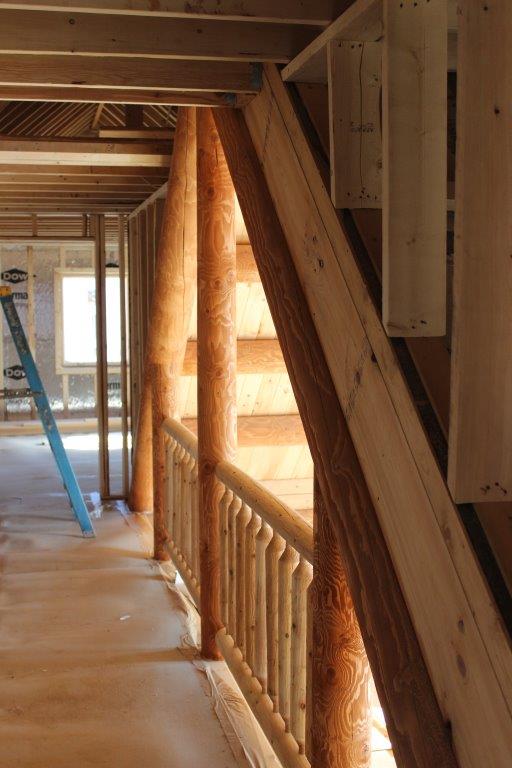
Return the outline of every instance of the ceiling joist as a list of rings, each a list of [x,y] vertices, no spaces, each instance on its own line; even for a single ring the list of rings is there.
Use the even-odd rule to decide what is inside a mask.
[[[28,165],[39,164],[57,166],[61,163],[77,165],[154,167],[159,168],[169,168],[170,157],[166,143],[150,142],[118,142],[99,139],[84,141],[69,139],[40,140],[31,138],[5,136],[1,138],[0,151],[0,164]]]
[[[144,89],[236,92],[257,92],[261,84],[261,67],[257,64],[234,62],[169,60],[141,58],[48,55],[0,54],[0,86],[17,86],[32,85],[60,87],[68,86],[73,89],[73,102],[79,100],[81,87],[101,87],[121,89]]]
[[[75,13],[71,18],[69,13],[37,11],[1,10],[0,49],[1,53],[91,55],[177,59],[260,62],[271,61],[287,63],[319,33],[317,27],[280,24],[248,23],[242,21],[211,20],[126,16],[108,16],[90,13]]]
[[[56,0],[23,0],[16,2],[0,1],[0,9],[34,9],[55,11],[92,12],[108,15],[113,14],[181,18],[208,19],[214,20],[223,19],[241,20],[252,23],[259,22],[297,24],[308,24],[326,27],[340,12],[340,7],[344,4],[338,0],[279,0],[242,0],[206,0],[191,2],[187,0],[161,0],[157,4],[151,0]]]
[[[112,104],[177,105],[221,107],[244,107],[254,95],[249,92],[245,93],[197,91],[171,91],[135,88],[129,86],[122,88],[104,87],[100,86],[92,87],[60,87],[44,85],[0,85],[0,110],[2,101],[23,101],[34,102],[39,101],[92,103],[105,102]]]

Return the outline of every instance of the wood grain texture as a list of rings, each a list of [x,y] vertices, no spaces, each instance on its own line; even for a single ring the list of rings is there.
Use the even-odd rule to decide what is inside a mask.
[[[460,2],[459,64],[457,86],[457,130],[454,280],[454,308],[448,478],[453,497],[458,502],[507,502],[512,496],[512,359],[509,350],[512,316],[511,289],[512,230],[510,225],[512,198],[512,142],[511,138],[512,64],[512,20],[510,5],[504,0],[495,0],[492,4]],[[482,84],[475,92],[475,81]]]
[[[69,13],[28,10],[23,12],[7,9],[2,11],[2,25],[0,29],[0,49],[1,53],[74,54],[141,57],[169,59],[237,61],[264,61],[287,62],[316,35],[317,29],[313,26],[254,23],[218,19],[215,23],[194,19],[113,15],[74,12],[71,25]]]
[[[40,56],[28,54],[0,54],[0,85],[72,87],[76,99],[81,88],[112,87],[118,89],[127,88],[188,91],[258,92],[259,88],[253,65],[249,63],[209,61],[169,61],[137,57],[133,58],[110,56],[77,56],[45,55],[43,64]]]
[[[381,63],[382,51],[380,42],[360,42],[336,40],[328,44],[326,53],[328,60],[329,119],[331,171],[331,197],[335,208],[380,208],[382,197],[382,145],[381,122]]]
[[[237,339],[237,373],[286,373],[286,367],[280,347],[277,339]],[[197,342],[189,340],[187,344],[182,375],[192,376],[197,374]]]
[[[202,655],[208,658],[218,658],[219,654],[215,641],[215,634],[221,626],[220,599],[219,532],[219,504],[224,490],[215,475],[215,465],[222,460],[234,460],[236,451],[236,291],[235,193],[210,108],[198,111],[197,128],[198,241],[198,440],[199,461],[201,585],[202,593],[201,630]]]
[[[420,0],[398,3],[393,0],[383,0],[384,29],[382,68],[382,101],[383,177],[382,198],[383,220],[383,322],[389,336],[439,336],[444,334],[446,326],[446,239],[447,149],[446,129],[447,121],[447,0]]]
[[[237,439],[238,447],[268,447],[297,446],[301,449],[306,443],[306,438],[300,417],[296,414],[285,414],[283,415],[255,415],[238,417],[237,432]],[[183,425],[196,434],[198,430],[197,418],[184,418]]]
[[[139,88],[82,87],[79,89],[67,87],[39,86],[0,86],[0,101],[18,100],[23,101],[51,101],[65,103],[112,103],[125,104],[129,103],[150,105],[159,104],[167,105],[210,106],[226,106],[227,104],[239,107],[243,106],[252,98],[251,94],[228,94],[224,92],[202,91],[170,91]]]
[[[296,399],[316,466],[321,489],[346,567],[347,579],[388,726],[398,767],[431,768],[432,764],[452,768],[456,766],[449,735],[436,700],[419,645],[368,490],[312,318],[264,177],[242,115],[224,109],[214,113],[249,233],[255,256],[292,382]]]
[[[195,292],[196,261],[193,255],[196,248],[196,213],[194,203],[196,188],[196,163],[195,108],[182,108],[179,113],[166,201],[159,241],[151,321],[149,329],[145,370],[144,388],[133,468],[131,502],[135,505],[152,476],[155,547],[155,558],[167,560],[164,487],[165,449],[161,427],[165,418],[177,416],[179,379],[182,370],[188,330]]]
[[[56,11],[94,11],[109,15],[113,14],[218,20],[226,17],[251,23],[260,21],[309,24],[324,26],[330,23],[340,11],[340,0],[281,0],[276,4],[275,0],[203,0],[191,2],[187,0],[19,0],[15,3],[10,0],[0,0],[0,6],[19,9],[38,8]]]
[[[372,719],[369,696],[370,669],[348,585],[342,558],[332,525],[321,495],[319,484],[315,481],[314,498],[314,577],[311,590],[312,628],[311,662],[312,666],[311,759],[312,765],[333,768],[342,765],[346,768],[368,768],[371,764],[371,737]]]
[[[331,202],[323,178],[294,105],[274,66],[265,68],[262,92],[244,113],[310,310],[370,493],[411,616],[416,627],[437,699],[451,728],[458,755],[469,766],[479,766],[491,756],[498,761],[507,753],[512,737],[512,652],[509,638],[476,557],[468,543],[465,527],[453,502],[394,351],[386,335],[346,232]],[[436,568],[429,567],[434,551]],[[437,628],[443,627],[442,642]]]
[[[451,357],[445,339],[440,337],[434,338],[409,337],[405,341],[420,376],[445,437],[448,438],[449,424]],[[475,509],[484,528],[510,592],[512,592],[512,502],[488,502],[475,504]],[[380,211],[361,210],[352,212],[357,228],[375,268],[379,276],[381,271],[381,251],[382,245]]]

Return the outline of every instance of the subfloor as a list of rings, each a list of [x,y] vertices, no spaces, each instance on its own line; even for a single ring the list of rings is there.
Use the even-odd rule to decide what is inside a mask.
[[[161,768],[235,768],[238,764],[213,709],[206,677],[194,666],[195,652],[181,641],[187,630],[183,608],[175,592],[168,590],[155,565],[145,556],[136,530],[118,510],[105,511],[94,521],[98,538],[84,540],[70,513],[47,443],[40,437],[1,438],[0,444],[0,768]],[[97,488],[95,451],[71,450],[69,454],[85,493],[89,494]]]

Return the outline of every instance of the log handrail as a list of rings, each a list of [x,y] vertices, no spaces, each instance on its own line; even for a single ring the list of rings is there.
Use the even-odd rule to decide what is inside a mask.
[[[285,768],[310,768],[306,753],[306,730],[311,714],[306,697],[308,646],[309,587],[313,577],[312,566],[314,551],[313,530],[299,514],[282,502],[264,487],[228,461],[220,461],[215,466],[215,474],[224,491],[219,503],[220,571],[220,602],[223,627],[216,633],[216,642],[280,760]],[[169,536],[167,550],[198,607],[201,599],[199,551],[199,511],[197,487],[198,453],[198,438],[180,422],[170,418],[162,423],[166,454],[165,497],[166,524]]]
[[[339,719],[341,709],[348,716],[349,736],[343,742],[343,730],[335,729],[336,748],[330,745],[329,765],[337,764],[339,754],[351,754],[350,768],[368,765],[371,753],[368,748],[371,719],[367,695],[369,671],[360,666],[355,686],[347,686],[345,673],[336,683],[332,677],[332,653],[339,653],[342,646],[351,677],[354,654],[359,659],[358,630],[347,621],[347,605],[338,592],[327,600],[329,619],[324,621],[324,606],[319,610],[319,589],[323,590],[321,600],[334,591],[322,578],[322,569],[318,569],[318,541],[312,528],[299,513],[290,508],[262,485],[228,461],[218,461],[214,471],[223,491],[218,503],[219,531],[220,610],[222,627],[216,632],[215,642],[284,768],[311,768],[311,761],[324,760],[331,724],[325,713],[326,704]],[[198,479],[198,440],[195,434],[177,420],[168,417],[162,424],[165,449],[165,520],[168,533],[167,550],[197,606],[201,611],[200,530]],[[310,663],[308,687],[312,684],[312,675],[329,674],[330,697],[321,696],[321,706],[313,688],[307,693],[308,665]],[[337,633],[342,625],[345,633],[342,645]],[[354,729],[351,719],[358,712],[358,728]],[[365,723],[364,711],[367,707],[370,719]],[[313,583],[313,562],[316,575]]]
[[[218,479],[277,532],[280,536],[306,559],[309,563],[313,563],[313,532],[311,526],[307,524],[303,517],[279,499],[260,483],[229,462],[225,461],[217,463],[216,474]],[[198,456],[196,435],[180,422],[168,417],[163,423],[162,427],[165,433],[176,442],[192,457],[197,460]]]
[[[197,448],[198,442],[196,435],[180,422],[170,418],[164,420],[162,427],[165,433],[181,445],[196,461],[198,457],[198,452]]]
[[[309,562],[313,564],[313,530],[299,514],[281,501],[261,484],[229,462],[223,461],[216,465],[216,474],[218,479],[266,522],[291,546]]]

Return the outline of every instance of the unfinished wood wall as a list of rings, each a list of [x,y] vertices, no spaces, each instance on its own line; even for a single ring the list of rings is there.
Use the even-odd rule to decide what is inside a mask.
[[[11,286],[14,298],[47,390],[51,404],[57,418],[76,422],[95,418],[96,366],[63,366],[62,361],[62,300],[58,275],[94,273],[94,244],[89,235],[89,216],[78,214],[69,216],[28,214],[0,216],[0,273],[4,281]],[[0,421],[10,422],[2,425],[2,434],[16,434],[18,429],[26,429],[35,434],[40,429],[39,419],[31,400],[0,400]],[[11,367],[20,363],[3,317],[0,335],[0,374],[5,387],[25,386],[25,379],[16,381],[9,374]],[[118,264],[118,216],[106,218],[107,240],[107,261],[112,264]],[[119,412],[119,366],[109,376],[111,401]]]

